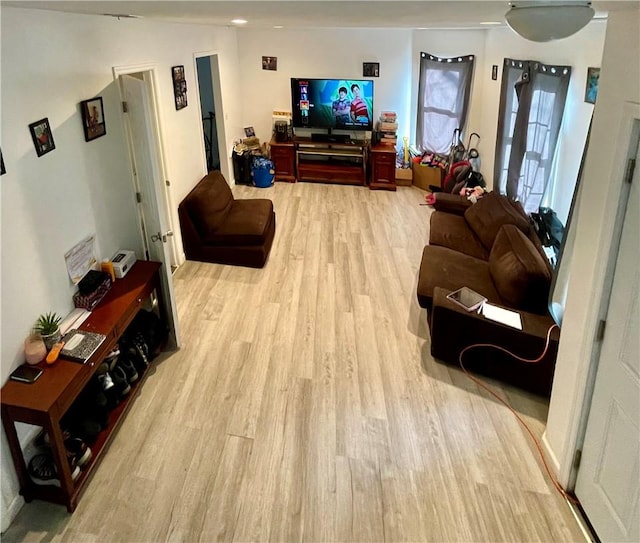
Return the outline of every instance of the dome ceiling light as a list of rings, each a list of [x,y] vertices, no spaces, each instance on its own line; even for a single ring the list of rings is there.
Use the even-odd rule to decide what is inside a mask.
[[[590,2],[580,1],[574,1],[538,2],[524,1],[515,3],[510,2],[511,10],[504,15],[508,26],[518,34],[528,40],[539,42],[545,42],[565,38],[572,35],[587,25],[595,13]]]

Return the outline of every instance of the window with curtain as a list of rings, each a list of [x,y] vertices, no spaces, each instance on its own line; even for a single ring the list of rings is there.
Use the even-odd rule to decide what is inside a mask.
[[[537,211],[549,180],[566,99],[571,72],[570,66],[554,66],[535,61],[505,59],[502,81],[494,173],[494,189],[521,203],[528,214]]]
[[[421,52],[418,100],[417,127],[416,144],[420,149],[440,153],[447,153],[450,148],[454,130],[458,128],[463,131],[466,123],[475,57],[471,55],[451,58],[443,58]]]

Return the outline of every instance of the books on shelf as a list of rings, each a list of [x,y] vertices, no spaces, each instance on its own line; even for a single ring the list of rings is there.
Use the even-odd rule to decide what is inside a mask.
[[[396,112],[387,111],[383,111],[380,115],[380,121],[383,122],[395,123],[397,117]]]
[[[378,125],[378,129],[381,131],[395,131],[398,129],[398,125],[396,122],[390,123],[392,122],[386,122],[380,121]]]

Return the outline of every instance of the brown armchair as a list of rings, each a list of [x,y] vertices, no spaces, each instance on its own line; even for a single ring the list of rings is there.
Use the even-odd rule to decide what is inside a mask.
[[[203,178],[180,203],[178,210],[186,259],[208,262],[260,268],[264,266],[270,251],[275,233],[275,214],[272,201],[267,199],[235,199],[229,185],[219,171],[214,171]]]

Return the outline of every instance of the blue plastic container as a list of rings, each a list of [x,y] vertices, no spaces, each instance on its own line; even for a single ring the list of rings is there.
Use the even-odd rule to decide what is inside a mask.
[[[273,185],[275,176],[275,172],[273,162],[267,159],[260,157],[256,157],[253,161],[251,169],[254,185],[260,188],[267,188]]]

